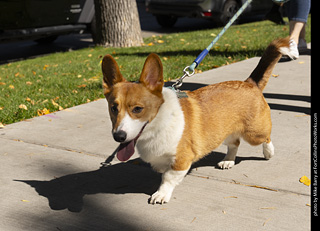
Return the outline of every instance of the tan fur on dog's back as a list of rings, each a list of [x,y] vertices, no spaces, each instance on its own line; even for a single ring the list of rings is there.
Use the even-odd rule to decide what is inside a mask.
[[[268,47],[261,59],[257,67],[246,81],[231,81],[219,83],[201,88],[192,92],[188,92],[189,97],[180,99],[180,103],[185,117],[185,127],[183,135],[177,148],[177,152],[175,162],[172,168],[180,171],[188,169],[192,163],[200,159],[222,144],[225,139],[232,134],[242,138],[252,145],[258,145],[264,142],[269,143],[272,125],[269,107],[263,96],[262,91],[266,85],[273,69],[275,65],[281,57],[280,47],[288,47],[289,40],[286,38],[273,41]],[[239,140],[236,140],[236,145],[239,146]]]
[[[189,168],[191,163],[195,162],[221,145],[226,138],[232,134],[238,134],[248,142],[253,145],[257,145],[265,142],[270,135],[271,131],[271,127],[270,110],[267,103],[264,99],[261,91],[256,87],[249,83],[238,81],[230,81],[208,86],[195,91],[188,93],[189,98],[184,98],[180,100],[185,116],[185,129],[181,141],[178,146],[175,165],[173,167],[174,170],[183,170]],[[223,101],[219,100],[223,97]],[[209,104],[204,102],[211,102]]]

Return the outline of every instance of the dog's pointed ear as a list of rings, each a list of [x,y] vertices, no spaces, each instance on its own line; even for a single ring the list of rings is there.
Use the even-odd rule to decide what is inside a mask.
[[[160,59],[156,54],[152,53],[147,57],[139,80],[139,82],[143,84],[152,92],[156,94],[161,94],[164,83],[163,78],[163,68],[162,63]]]
[[[119,67],[117,63],[111,55],[105,55],[102,61],[103,82],[104,93],[105,95],[110,92],[110,88],[117,83],[126,81],[120,72]]]

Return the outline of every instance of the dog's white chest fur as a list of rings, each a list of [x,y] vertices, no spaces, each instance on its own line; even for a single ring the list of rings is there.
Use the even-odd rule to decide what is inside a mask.
[[[163,94],[164,102],[161,106],[157,115],[145,128],[138,141],[136,146],[142,160],[151,164],[153,168],[157,171],[162,173],[168,170],[174,162],[175,158],[176,150],[183,133],[185,123],[184,119],[184,115],[182,110],[178,99],[175,92],[167,88],[163,88]]]

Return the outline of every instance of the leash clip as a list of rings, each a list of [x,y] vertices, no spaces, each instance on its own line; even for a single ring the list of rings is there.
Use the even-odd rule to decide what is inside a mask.
[[[191,66],[186,66],[188,67],[185,67],[183,71],[184,73],[184,75],[179,78],[172,86],[175,90],[177,90],[182,86],[183,82],[183,80],[187,77],[192,77],[190,76],[194,75],[195,71],[194,68],[192,74],[191,72],[190,74],[188,70],[190,70],[189,67]]]
[[[115,157],[115,154],[116,156],[118,149],[119,151],[120,146],[120,144],[114,151],[105,161],[100,163],[101,165],[100,169],[101,168],[108,167],[112,165],[112,163],[111,163]]]

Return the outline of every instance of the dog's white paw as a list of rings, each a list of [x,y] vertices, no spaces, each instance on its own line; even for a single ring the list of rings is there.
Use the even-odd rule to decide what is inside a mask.
[[[274,156],[274,147],[272,143],[272,142],[268,143],[263,143],[263,152],[265,159],[269,160],[271,158]]]
[[[233,167],[235,163],[234,161],[222,161],[218,163],[218,166],[222,169],[228,169]]]
[[[150,204],[161,204],[168,203],[171,197],[171,193],[164,192],[158,191],[154,193],[151,197],[149,201]]]

